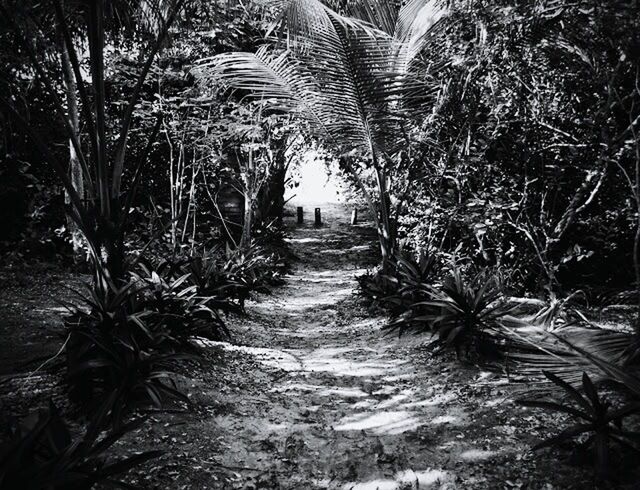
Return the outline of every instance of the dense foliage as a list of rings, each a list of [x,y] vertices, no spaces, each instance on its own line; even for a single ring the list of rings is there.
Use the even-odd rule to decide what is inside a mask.
[[[38,489],[42,488],[61,489],[91,489],[98,483],[122,486],[127,484],[119,479],[128,470],[160,455],[161,451],[149,451],[124,458],[108,460],[104,454],[125,435],[139,427],[143,423],[141,419],[129,423],[117,429],[104,433],[104,418],[109,410],[103,410],[95,414],[82,437],[75,436],[65,420],[61,416],[56,406],[52,402],[48,409],[32,415],[13,426],[11,439],[2,446],[0,454],[0,488],[6,489],[21,488]],[[108,409],[113,398],[104,405]]]
[[[155,455],[104,465],[95,458],[132,427],[128,420],[139,406],[190,403],[175,381],[187,362],[196,362],[200,340],[230,339],[225,315],[242,313],[249,297],[279,283],[286,266],[283,223],[285,187],[297,162],[309,149],[334,161],[370,211],[378,233],[381,267],[360,279],[362,290],[390,313],[387,331],[428,333],[436,338],[431,345],[477,362],[491,361],[510,375],[534,378],[557,396],[560,387],[578,406],[555,400],[522,403],[568,414],[583,421],[538,447],[585,435],[580,448],[591,452],[600,478],[611,477],[610,442],[637,452],[637,434],[621,425],[639,412],[640,315],[615,332],[588,319],[590,307],[629,302],[640,310],[640,6],[633,0],[532,1],[474,0],[341,1],[287,0],[264,2],[178,0],[42,1],[0,0],[0,220],[0,252],[10,261],[66,257],[94,275],[66,318],[65,379],[70,396],[90,417],[85,439],[78,445],[53,406],[28,428],[17,430],[3,457],[0,486],[12,485],[25,461],[37,466],[36,484],[62,488],[78,472],[81,489]],[[546,306],[526,315],[512,296],[534,296]],[[597,392],[601,384],[627,403],[617,410]]]

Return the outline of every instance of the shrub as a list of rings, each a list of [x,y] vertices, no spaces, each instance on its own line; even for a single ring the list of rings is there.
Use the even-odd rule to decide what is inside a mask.
[[[143,422],[142,418],[131,422],[101,436],[108,415],[116,400],[114,394],[106,399],[90,421],[83,437],[75,436],[53,403],[45,410],[29,415],[26,419],[10,428],[11,438],[0,449],[0,490],[18,489],[88,490],[98,483],[106,483],[131,488],[131,486],[117,479],[134,467],[159,456],[162,451],[150,451],[123,458],[107,458],[106,453],[112,445],[128,433],[138,428]]]
[[[395,294],[384,298],[385,303],[404,307],[429,298],[433,287],[435,283],[436,271],[436,260],[434,255],[423,252],[416,259],[412,255],[396,256],[394,261],[395,267],[395,278],[399,287]]]
[[[276,253],[268,254],[263,248],[254,245],[245,251],[227,249],[223,252],[217,249],[209,253],[189,259],[190,283],[196,286],[199,295],[215,298],[219,301],[223,299],[232,299],[238,301],[238,306],[242,311],[245,302],[253,292],[267,293],[269,285],[275,285],[281,282],[280,271],[285,265]]]
[[[398,302],[400,299],[397,295],[400,288],[397,278],[392,275],[382,273],[379,269],[378,271],[370,271],[358,277],[357,278],[361,292],[366,296],[370,298],[377,304],[393,311],[394,298],[398,297]]]
[[[64,319],[70,335],[65,349],[66,357],[66,379],[72,400],[92,412],[105,396],[115,396],[116,401],[111,415],[114,425],[121,425],[123,415],[140,404],[153,403],[160,406],[165,399],[176,399],[188,402],[187,398],[174,388],[171,378],[179,361],[194,357],[178,350],[179,345],[156,310],[145,308],[143,300],[143,292],[148,286],[134,279],[119,287],[103,275],[97,274],[89,296],[82,296],[84,305],[70,308],[72,313]]]
[[[262,291],[273,278],[275,256],[268,256],[259,247],[253,247],[246,252],[216,249],[212,252],[194,257],[175,256],[169,260],[160,260],[155,267],[147,260],[138,260],[135,272],[128,272],[126,283],[115,284],[98,261],[94,261],[94,280],[88,295],[80,295],[82,305],[70,307],[71,313],[65,320],[69,333],[66,349],[67,381],[71,398],[90,412],[95,410],[96,401],[115,392],[117,401],[112,414],[114,424],[121,424],[126,414],[137,407],[151,403],[159,407],[169,401],[188,401],[187,397],[177,390],[172,378],[182,361],[196,358],[197,346],[191,341],[197,337],[219,340],[230,336],[221,314],[242,311],[244,302],[252,291]]]
[[[539,408],[564,413],[574,418],[579,422],[568,427],[558,434],[537,444],[532,448],[535,450],[560,444],[568,440],[586,436],[578,447],[585,452],[592,450],[598,475],[603,478],[611,475],[610,446],[614,442],[633,453],[640,454],[640,449],[633,444],[640,443],[640,434],[623,428],[623,420],[631,415],[640,414],[640,402],[632,402],[618,408],[614,408],[611,402],[599,395],[593,383],[587,373],[583,373],[582,382],[582,393],[565,381],[549,372],[545,371],[545,376],[552,382],[564,390],[565,394],[573,400],[575,404],[569,405],[557,400],[519,400],[518,403],[524,406]]]
[[[427,297],[423,301],[420,297],[409,305],[407,311],[399,318],[384,327],[387,331],[397,331],[401,334],[406,331],[421,333],[429,332],[438,337],[430,346],[453,347],[459,357],[462,347],[467,355],[473,345],[479,353],[492,344],[491,332],[497,325],[497,321],[511,311],[501,300],[501,290],[498,280],[494,277],[486,278],[484,273],[479,273],[469,281],[464,280],[459,269],[455,267],[440,289],[430,286],[422,287],[419,291]],[[491,351],[497,352],[496,348]]]
[[[359,283],[362,291],[381,305],[391,311],[392,315],[398,315],[407,310],[412,304],[430,298],[431,288],[435,280],[437,269],[435,256],[427,252],[422,252],[417,258],[410,254],[397,254],[390,260],[391,272],[385,274],[381,271],[364,275],[358,278]]]
[[[175,347],[188,349],[193,346],[189,341],[195,337],[202,337],[212,340],[219,340],[229,335],[228,330],[218,311],[231,309],[230,304],[223,299],[213,296],[206,297],[200,296],[197,286],[188,284],[191,273],[185,274],[175,279],[170,278],[164,279],[156,272],[141,266],[144,275],[131,274],[135,281],[144,286],[140,292],[142,298],[141,307],[150,313],[152,325],[156,333],[164,331],[170,340],[179,345]]]

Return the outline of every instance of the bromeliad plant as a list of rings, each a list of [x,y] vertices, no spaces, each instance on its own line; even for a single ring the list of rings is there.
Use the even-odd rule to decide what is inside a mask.
[[[142,3],[123,0],[107,2],[103,0],[74,2],[51,0],[51,4],[34,2],[14,3],[11,9],[6,3],[0,3],[0,15],[30,60],[35,76],[54,106],[58,123],[65,129],[82,176],[86,197],[77,189],[69,176],[67,165],[59,161],[55,150],[31,126],[17,106],[18,98],[12,98],[9,91],[0,94],[0,112],[17,125],[29,136],[45,161],[58,176],[70,200],[69,212],[83,235],[97,265],[105,270],[115,283],[127,281],[124,240],[131,208],[146,160],[142,158],[129,169],[132,179],[127,189],[123,184],[129,136],[135,108],[154,60],[186,0],[146,0]],[[112,149],[108,144],[107,128],[114,123],[107,120],[107,105],[104,61],[108,34],[116,36],[130,27],[139,25],[154,26],[150,31],[157,33],[154,40],[141,51],[146,54],[119,125],[118,134]],[[40,53],[35,51],[32,37],[40,36],[41,30],[32,26],[40,26],[34,16],[48,14],[53,6],[55,22],[69,63],[69,78],[79,95],[79,113],[74,116],[81,121],[71,122],[71,102],[65,103],[59,98],[55,74],[49,72]],[[88,40],[88,59],[82,59],[81,50],[77,48],[76,36]],[[161,121],[159,116],[144,154],[148,154],[161,126]],[[78,130],[81,126],[86,128],[87,142],[82,141]],[[90,87],[82,74],[87,68],[91,76]],[[69,90],[75,100],[75,90]]]
[[[139,406],[152,403],[160,407],[166,400],[178,400],[188,403],[188,398],[176,389],[172,379],[180,362],[194,357],[185,353],[185,349],[175,337],[164,316],[144,302],[144,293],[149,286],[134,279],[120,287],[97,269],[93,285],[88,296],[81,295],[83,305],[69,307],[71,314],[64,319],[69,332],[66,348],[66,378],[71,399],[91,413],[98,409],[101,400],[114,395],[115,401],[109,418],[115,427],[121,425],[127,413]]]
[[[392,314],[394,310],[393,303],[402,303],[398,293],[400,286],[396,277],[388,274],[384,274],[381,270],[374,270],[357,277],[360,289],[364,295],[373,300],[374,304],[378,304],[381,306],[390,307]],[[400,313],[405,309],[403,308],[397,312]]]
[[[615,443],[635,454],[640,455],[640,433],[623,428],[623,420],[631,416],[640,414],[640,402],[636,401],[628,403],[618,408],[614,408],[611,402],[599,394],[587,373],[583,373],[582,380],[582,393],[571,385],[556,375],[545,371],[544,375],[553,383],[562,389],[568,397],[573,400],[574,404],[567,404],[557,400],[518,400],[520,405],[564,413],[576,419],[576,423],[568,427],[558,434],[535,445],[534,450],[559,445],[566,441],[582,437],[579,448],[586,452],[590,450],[594,451],[594,460],[598,476],[604,478],[611,475],[611,444]]]
[[[377,303],[389,310],[393,316],[401,315],[417,302],[426,300],[431,297],[431,288],[434,284],[437,270],[437,263],[434,254],[423,252],[416,258],[411,253],[395,254],[392,258],[388,273],[382,270],[359,277],[358,281],[363,292]]]
[[[56,406],[51,402],[49,409],[30,414],[26,419],[10,428],[10,439],[0,449],[0,490],[27,489],[76,490],[89,490],[97,484],[108,484],[125,488],[136,488],[120,480],[122,476],[131,469],[161,455],[162,451],[150,451],[123,458],[108,458],[106,454],[113,444],[141,426],[143,419],[135,420],[105,434],[103,432],[111,409],[116,401],[114,394],[103,400],[102,405],[89,422],[84,437],[76,436],[61,416]]]
[[[224,251],[217,249],[189,259],[189,282],[195,286],[199,295],[209,297],[219,302],[219,309],[226,311],[242,311],[245,303],[252,292],[268,292],[267,286],[277,283],[279,276],[278,269],[282,267],[281,262],[277,254],[267,254],[263,248],[253,245],[246,250],[233,250],[228,248]],[[229,300],[237,300],[237,308],[233,307]]]
[[[422,251],[416,259],[412,255],[397,256],[396,263],[397,276],[399,281],[402,286],[401,290],[412,297],[420,296],[425,293],[426,286],[433,283],[437,267],[436,256],[426,251]]]
[[[495,277],[485,278],[481,272],[472,280],[466,284],[458,268],[454,269],[449,279],[445,281],[441,291],[436,291],[428,305],[440,310],[432,319],[431,324],[434,332],[438,337],[437,342],[447,347],[454,347],[459,355],[460,347],[465,346],[467,354],[472,345],[487,338],[490,330],[496,326],[496,322],[511,311],[501,300],[502,294],[498,281]]]
[[[252,245],[247,250],[238,249],[233,251],[227,250],[226,259],[223,270],[235,296],[239,299],[241,307],[244,308],[244,302],[248,299],[251,292],[267,292],[266,287],[266,279],[265,272],[272,260],[258,245]]]
[[[397,292],[383,299],[384,303],[391,306],[395,309],[400,308],[405,309],[418,302],[428,300],[431,296],[435,281],[436,269],[436,259],[434,255],[424,251],[416,258],[409,254],[399,255],[395,255],[394,262],[395,276],[389,278],[390,281],[394,280],[398,286]]]
[[[430,286],[423,289],[424,293],[430,296],[425,300],[419,300],[410,304],[407,311],[401,317],[384,327],[389,332],[397,331],[401,334],[408,330],[417,333],[431,332],[437,339],[430,345],[444,348],[454,348],[459,357],[462,349],[468,354],[472,346],[476,348],[485,347],[487,342],[492,343],[492,334],[499,320],[511,311],[501,299],[502,295],[498,280],[493,277],[486,278],[484,274],[479,273],[471,280],[466,283],[459,268],[455,267],[440,289]]]
[[[201,296],[198,286],[189,284],[190,272],[175,278],[170,276],[165,278],[141,264],[142,275],[132,274],[134,281],[144,286],[141,290],[141,306],[150,313],[153,329],[157,332],[164,332],[171,341],[176,343],[176,349],[184,349],[188,350],[193,347],[191,340],[196,337],[201,337],[213,340],[219,340],[228,336],[229,332],[220,314],[220,310],[230,311],[233,307],[225,298],[213,296]]]

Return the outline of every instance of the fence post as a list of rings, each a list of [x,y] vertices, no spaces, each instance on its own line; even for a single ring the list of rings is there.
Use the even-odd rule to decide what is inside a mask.
[[[315,225],[316,227],[320,227],[322,225],[321,216],[321,209],[319,208],[315,208]]]
[[[355,209],[353,209],[351,217],[351,225],[356,225],[358,221],[358,212],[356,207]]]
[[[297,224],[299,225],[303,224],[303,207],[297,207]]]

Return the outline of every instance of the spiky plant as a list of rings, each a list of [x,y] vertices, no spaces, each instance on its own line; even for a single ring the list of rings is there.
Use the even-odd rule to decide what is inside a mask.
[[[70,214],[83,234],[92,253],[92,257],[115,281],[126,280],[126,266],[124,254],[124,236],[139,180],[146,161],[141,158],[130,170],[133,177],[125,193],[123,183],[129,136],[135,108],[139,100],[145,81],[159,50],[186,0],[160,0],[74,1],[52,0],[50,5],[40,2],[23,2],[17,7],[0,1],[0,13],[28,58],[36,76],[53,105],[57,121],[65,130],[79,163],[87,194],[86,200],[76,189],[68,174],[66,165],[59,161],[55,151],[29,124],[8,91],[0,93],[0,112],[19,126],[31,139],[44,160],[57,175],[70,199]],[[119,132],[114,149],[107,146],[107,108],[104,59],[107,33],[120,34],[126,30],[138,28],[143,23],[155,33],[153,42],[143,50],[145,57],[119,125]],[[72,71],[80,102],[80,121],[86,129],[88,144],[84,146],[78,133],[67,116],[66,104],[59,98],[54,77],[47,69],[41,53],[35,51],[32,38],[41,35],[36,16],[49,14],[51,8],[54,12],[55,26],[61,37]],[[77,45],[78,37],[88,40],[88,58],[83,60]],[[149,149],[160,128],[159,120],[149,137]],[[90,85],[86,83],[83,73],[85,63],[91,77]]]
[[[132,274],[137,283],[145,286],[142,291],[141,307],[149,312],[155,333],[164,332],[177,350],[192,350],[193,346],[191,342],[195,337],[207,338],[211,340],[219,340],[228,336],[229,332],[218,310],[230,310],[232,306],[224,297],[206,296],[199,295],[198,286],[189,284],[190,272],[176,278],[170,277],[162,277],[155,271],[143,267],[143,275]]]
[[[501,300],[502,292],[496,277],[486,278],[483,273],[479,273],[469,281],[465,281],[459,268],[454,268],[441,287],[426,286],[425,292],[429,291],[429,297],[425,300],[419,300],[409,305],[408,310],[400,317],[383,328],[388,331],[424,333],[429,332],[438,338],[431,345],[443,348],[454,348],[459,357],[464,348],[466,354],[474,346],[478,352],[488,346],[487,342],[492,344],[500,341],[497,328],[499,320],[512,310]]]
[[[436,268],[436,259],[434,255],[423,251],[417,257],[410,253],[394,254],[389,272],[379,270],[360,276],[358,280],[363,293],[390,311],[392,316],[399,316],[417,302],[426,300],[431,297],[431,289],[434,284]]]
[[[416,257],[409,255],[401,255],[396,258],[396,276],[400,286],[399,293],[404,301],[411,301],[415,302],[429,297],[430,293],[429,288],[433,287],[434,283],[437,263],[436,258],[433,254],[423,251]]]
[[[553,383],[562,389],[568,397],[572,399],[574,404],[565,404],[557,400],[518,400],[520,405],[564,413],[576,419],[576,423],[568,427],[558,434],[535,445],[534,450],[561,444],[565,441],[585,436],[579,446],[584,452],[594,448],[595,464],[598,475],[602,478],[610,476],[612,467],[610,460],[611,444],[615,442],[632,453],[640,455],[640,449],[637,445],[640,441],[640,433],[623,428],[623,420],[628,417],[640,413],[640,402],[630,402],[618,408],[614,408],[611,402],[605,398],[600,396],[588,374],[583,372],[582,379],[582,393],[569,383],[549,372],[545,371],[544,375]]]
[[[10,490],[18,488],[33,489],[71,490],[89,490],[99,484],[127,488],[137,488],[119,479],[129,470],[161,455],[161,451],[154,450],[120,458],[109,457],[107,453],[113,445],[125,436],[140,427],[145,419],[138,419],[128,423],[103,435],[109,414],[115,404],[115,394],[103,399],[99,410],[92,416],[82,437],[74,435],[54,404],[50,403],[48,410],[42,410],[38,413],[32,413],[22,421],[10,428],[11,438],[0,447],[0,490]]]
[[[182,338],[176,338],[183,330],[168,322],[177,320],[173,316],[169,319],[155,306],[144,300],[151,286],[135,278],[120,286],[101,273],[101,267],[95,267],[96,275],[87,295],[79,293],[79,304],[69,305],[70,314],[64,318],[69,333],[65,349],[66,365],[66,381],[71,399],[90,413],[94,412],[106,397],[116,396],[109,418],[114,426],[121,425],[131,410],[141,405],[154,404],[160,407],[166,400],[179,400],[189,404],[189,399],[175,388],[173,377],[180,362],[193,358],[193,354],[186,354]],[[189,323],[188,309],[181,309],[178,316],[182,324]]]

